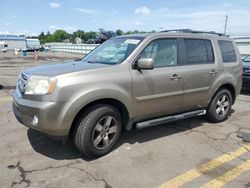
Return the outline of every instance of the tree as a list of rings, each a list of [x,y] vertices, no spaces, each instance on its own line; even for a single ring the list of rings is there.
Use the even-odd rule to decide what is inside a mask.
[[[85,32],[81,30],[77,30],[77,31],[72,33],[70,36],[70,41],[73,42],[74,42],[76,37],[80,38],[80,40],[81,38],[83,42],[84,40]]]
[[[42,31],[40,35],[38,37],[39,40],[42,44],[45,43],[46,36],[43,31]]]
[[[43,30],[40,35],[38,36],[42,38],[45,36]]]
[[[69,35],[66,31],[59,29],[60,30],[56,30],[53,34],[52,37],[53,35],[53,41],[56,42],[62,42],[66,39],[69,39]]]
[[[84,41],[86,41],[90,39],[95,39],[97,34],[96,32],[90,31],[91,32],[86,32],[84,36]]]
[[[82,41],[86,42],[87,41],[90,39],[96,39],[98,36],[103,35],[113,37],[116,35],[119,36],[125,34],[131,34],[144,33],[148,33],[148,32],[136,30],[132,31],[127,31],[125,32],[120,29],[117,29],[116,32],[110,31],[106,31],[100,27],[99,32],[89,31],[91,32],[86,32],[82,30],[78,30],[70,34],[63,30],[57,30],[52,34],[48,31],[46,34],[42,31],[38,38],[40,40],[41,44],[52,42],[62,42],[67,39],[71,42],[73,43],[75,42],[75,38],[78,37],[82,39]],[[155,32],[154,30],[150,32]]]
[[[121,29],[117,29],[119,30],[116,30],[116,35],[119,36],[124,34],[124,33]]]

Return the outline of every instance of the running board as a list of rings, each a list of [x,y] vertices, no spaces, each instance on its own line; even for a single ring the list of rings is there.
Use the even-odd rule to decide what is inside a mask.
[[[193,111],[181,114],[159,118],[146,121],[137,123],[136,126],[137,129],[141,129],[150,127],[158,125],[175,121],[192,117],[204,115],[206,114],[206,110],[196,110],[198,111]]]

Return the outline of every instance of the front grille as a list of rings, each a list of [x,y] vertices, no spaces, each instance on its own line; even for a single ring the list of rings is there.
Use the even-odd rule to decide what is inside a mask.
[[[26,74],[22,72],[21,75],[21,76],[18,81],[18,88],[21,94],[24,94],[26,86],[29,76]]]

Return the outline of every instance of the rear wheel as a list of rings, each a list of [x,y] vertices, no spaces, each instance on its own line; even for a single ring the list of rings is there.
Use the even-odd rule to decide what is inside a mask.
[[[212,122],[221,122],[225,120],[228,116],[230,112],[232,104],[232,96],[230,92],[226,89],[222,89],[218,91],[212,100],[208,109],[207,114],[208,119]]]
[[[119,112],[115,107],[108,105],[100,104],[92,107],[85,113],[84,113],[82,118],[78,122],[75,133],[75,138],[74,138],[77,149],[87,157],[91,158],[101,156],[106,154],[110,152],[118,139],[120,135],[122,126],[121,122],[121,117]]]

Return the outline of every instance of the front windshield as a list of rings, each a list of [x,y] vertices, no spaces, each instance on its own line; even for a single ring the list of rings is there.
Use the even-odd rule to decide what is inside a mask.
[[[143,38],[141,37],[123,37],[119,38],[114,38],[107,41],[102,44],[95,49],[83,58],[82,61],[84,61],[90,63],[112,64],[118,64],[124,61],[134,50],[139,44]]]
[[[244,60],[244,62],[250,63],[250,56],[247,56]]]

